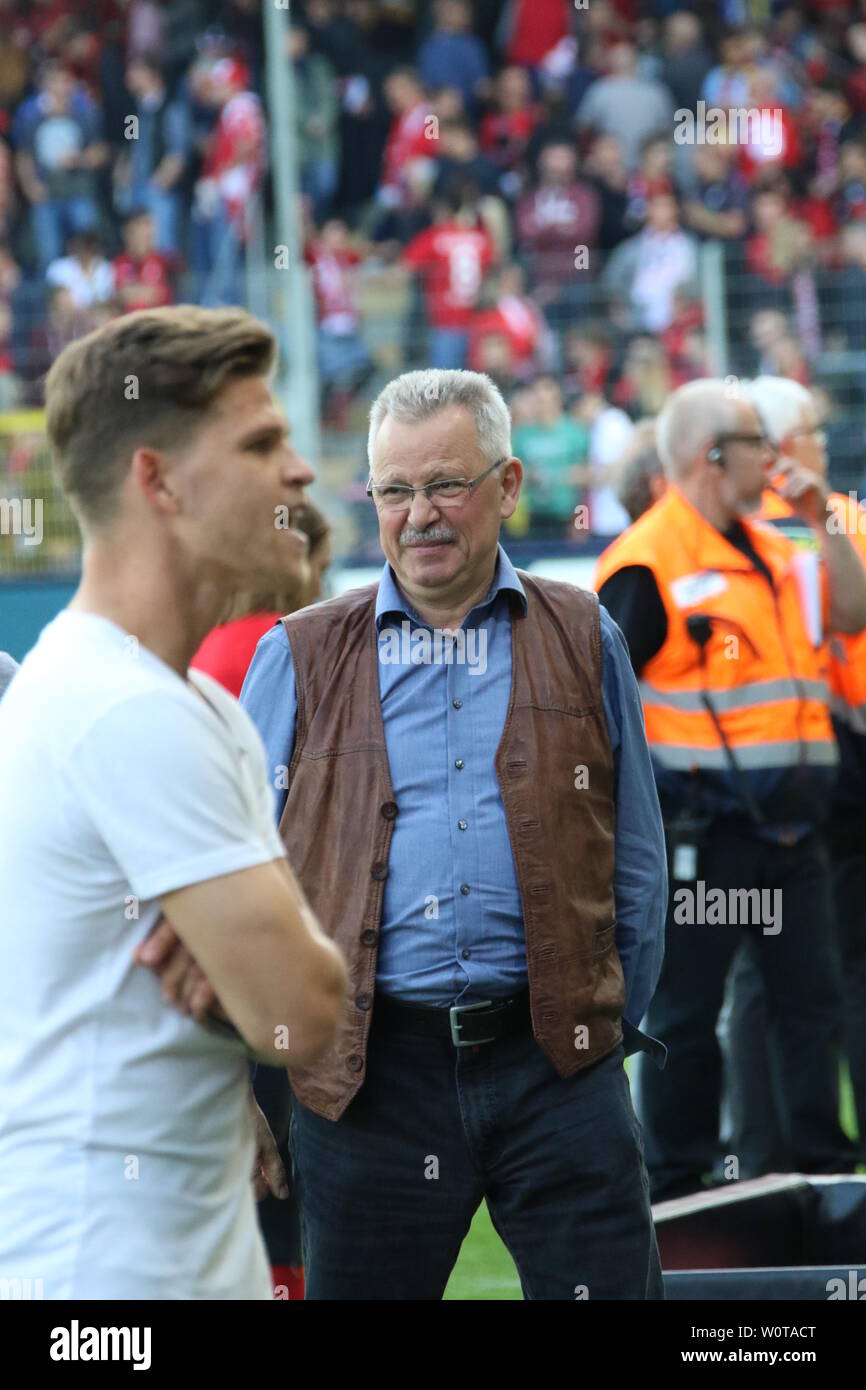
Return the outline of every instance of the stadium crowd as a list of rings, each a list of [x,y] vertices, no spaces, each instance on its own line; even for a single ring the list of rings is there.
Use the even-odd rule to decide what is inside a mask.
[[[412,278],[403,338],[404,365],[465,366],[488,373],[505,393],[522,433],[529,473],[526,499],[510,531],[581,542],[585,530],[614,535],[626,521],[608,486],[614,460],[635,419],[657,411],[672,388],[713,370],[699,292],[701,246],[720,243],[742,313],[731,318],[732,348],[738,373],[771,372],[811,384],[822,347],[863,348],[859,302],[866,280],[866,28],[862,5],[814,4],[775,6],[770,20],[751,19],[751,6],[599,0],[580,8],[561,0],[434,0],[429,3],[311,0],[293,7],[286,56],[296,71],[297,153],[304,198],[305,236],[317,304],[319,369],[325,418],[337,429],[350,428],[349,404],[376,372],[375,345],[359,304],[359,285],[371,270]],[[208,305],[244,301],[242,266],[258,207],[270,208],[261,8],[258,0],[186,0],[182,3],[4,0],[0,60],[0,406],[39,403],[46,369],[63,344],[115,314],[181,299]],[[689,131],[682,117],[716,110],[762,113],[720,144]],[[575,506],[586,504],[586,525],[574,527]]]

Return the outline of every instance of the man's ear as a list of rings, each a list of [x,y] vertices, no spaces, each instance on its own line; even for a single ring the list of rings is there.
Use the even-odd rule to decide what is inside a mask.
[[[523,479],[523,468],[520,459],[513,456],[507,460],[502,476],[502,484],[503,492],[500,505],[500,519],[506,519],[513,515],[518,503]]]
[[[150,506],[165,513],[175,513],[179,508],[179,499],[174,485],[172,469],[164,452],[148,446],[142,446],[134,451],[130,468],[130,474],[135,484]]]

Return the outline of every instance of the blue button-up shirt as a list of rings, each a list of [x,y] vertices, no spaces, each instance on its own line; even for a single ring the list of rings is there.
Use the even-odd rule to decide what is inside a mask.
[[[376,989],[408,1002],[439,1007],[511,996],[527,986],[527,973],[521,901],[494,761],[505,723],[511,688],[511,602],[526,610],[526,592],[501,546],[494,579],[486,598],[465,617],[463,659],[423,659],[422,642],[432,643],[432,630],[410,606],[386,563],[380,580],[375,612],[379,644],[379,686],[389,767],[399,814],[394,824],[384,893]],[[625,1018],[637,1027],[654,991],[662,963],[667,889],[666,856],[661,816],[645,735],[639,693],[622,632],[602,608],[604,711],[614,760],[616,808],[615,870],[616,940],[627,987]],[[260,730],[273,774],[278,821],[286,804],[285,775],[293,753],[297,707],[291,650],[280,623],[260,640],[239,699]],[[348,892],[353,867],[346,865]]]

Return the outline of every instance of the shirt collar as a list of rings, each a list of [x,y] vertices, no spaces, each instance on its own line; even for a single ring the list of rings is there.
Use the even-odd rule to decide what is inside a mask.
[[[377,631],[381,631],[385,618],[393,614],[409,617],[420,623],[424,622],[409,603],[400,589],[390,564],[386,562],[379,583],[375,613]],[[501,592],[514,593],[525,617],[527,604],[525,591],[511,562],[500,543],[497,548],[497,561],[491,586],[484,600],[475,605],[476,609],[491,605]]]

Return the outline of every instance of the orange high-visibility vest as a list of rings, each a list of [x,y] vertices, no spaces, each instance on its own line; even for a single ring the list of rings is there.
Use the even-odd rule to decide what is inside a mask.
[[[826,663],[833,715],[855,733],[866,738],[866,630],[856,634],[831,634],[828,639]],[[815,543],[811,529],[799,519],[785,500],[769,489],[764,495],[757,519],[770,522],[798,546],[804,544],[812,548]],[[849,536],[866,567],[866,508],[853,496],[831,492],[828,504],[838,519],[839,528]]]
[[[666,614],[667,634],[663,645],[638,674],[647,735],[663,801],[674,785],[699,773],[706,809],[727,814],[743,810],[743,800],[712,716],[702,698],[706,694],[754,798],[768,816],[782,821],[822,815],[832,787],[838,755],[828,708],[829,694],[819,646],[810,639],[803,610],[794,544],[768,526],[741,520],[749,540],[772,576],[773,584],[689,503],[677,487],[672,487],[601,555],[595,579],[597,589],[622,567],[644,565],[654,576]],[[708,617],[712,633],[703,651],[687,630],[687,618],[699,614]]]

